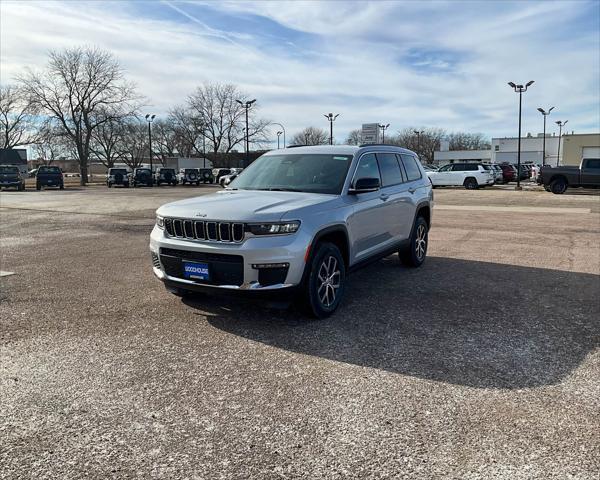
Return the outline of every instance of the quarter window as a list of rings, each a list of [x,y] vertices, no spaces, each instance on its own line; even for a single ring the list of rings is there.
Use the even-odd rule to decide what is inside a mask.
[[[382,187],[390,186],[399,184],[403,182],[403,178],[398,161],[395,154],[389,153],[377,153],[377,158],[382,179]]]
[[[359,161],[355,174],[354,178],[354,182],[361,178],[376,178],[380,179],[380,175],[375,154],[369,153],[362,156]]]
[[[411,155],[402,154],[401,157],[407,177],[407,181],[413,181],[421,178],[421,171],[419,167],[416,162],[416,158]]]

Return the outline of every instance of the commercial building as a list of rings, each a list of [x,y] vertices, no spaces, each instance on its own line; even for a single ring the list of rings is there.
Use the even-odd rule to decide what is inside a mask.
[[[594,134],[578,134],[564,135],[561,144],[561,163],[565,165],[579,165],[582,158],[600,158],[600,133]]]

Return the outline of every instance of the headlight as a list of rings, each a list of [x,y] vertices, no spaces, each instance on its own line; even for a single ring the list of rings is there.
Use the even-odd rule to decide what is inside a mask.
[[[164,217],[157,215],[156,218],[156,226],[161,229],[164,229]]]
[[[269,235],[288,234],[295,233],[298,229],[300,225],[300,221],[292,221],[294,222],[278,223],[256,224],[252,224],[248,225],[249,230],[252,234],[257,235]]]

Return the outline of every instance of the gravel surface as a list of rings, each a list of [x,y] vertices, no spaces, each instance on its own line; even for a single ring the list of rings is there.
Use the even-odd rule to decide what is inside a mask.
[[[430,257],[420,270],[407,270],[392,256],[351,275],[345,301],[334,318],[312,322],[293,309],[272,309],[255,302],[202,295],[186,302],[168,294],[151,273],[148,242],[155,207],[169,200],[209,192],[213,188],[124,190],[95,188],[0,194],[0,270],[16,273],[0,279],[0,478],[139,478],[240,479],[337,478],[596,479],[600,474],[600,220],[598,195],[555,196],[544,192],[435,190],[439,205],[499,205],[564,207],[564,213],[437,209],[430,238]],[[569,208],[588,209],[595,213],[569,213]]]

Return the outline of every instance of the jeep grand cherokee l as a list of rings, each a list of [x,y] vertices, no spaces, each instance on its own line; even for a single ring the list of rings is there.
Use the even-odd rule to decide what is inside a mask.
[[[198,290],[245,291],[255,293],[265,291],[294,292],[313,315],[322,319],[336,310],[342,297],[348,272],[377,259],[398,251],[402,263],[417,268],[425,260],[432,212],[433,196],[431,185],[416,155],[411,151],[387,145],[371,145],[366,147],[342,146],[299,147],[268,152],[255,161],[236,178],[228,188],[213,194],[166,204],[157,209],[156,224],[151,234],[150,245],[154,273],[170,291],[181,296]]]

